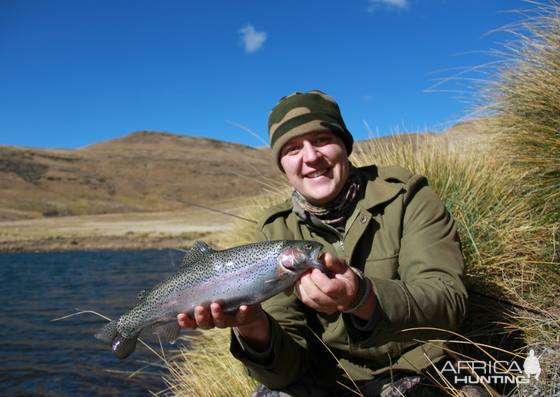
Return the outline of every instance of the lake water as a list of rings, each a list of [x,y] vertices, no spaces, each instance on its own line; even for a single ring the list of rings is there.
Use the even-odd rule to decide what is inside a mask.
[[[151,287],[178,270],[183,253],[169,250],[148,250],[144,251],[109,251],[34,253],[0,253],[0,395],[20,396],[145,396],[166,388],[161,376],[166,370],[150,364],[158,364],[157,356],[139,343],[134,353],[127,360],[119,361],[110,353],[110,348],[94,338],[94,334],[107,321],[93,314],[83,314],[55,322],[51,320],[77,312],[75,308],[95,311],[111,318],[121,315],[136,304],[138,292]],[[159,349],[157,338],[145,329],[141,338]],[[141,369],[143,375],[128,376]],[[173,348],[168,342],[163,342],[164,348]],[[173,268],[171,255],[175,264]]]

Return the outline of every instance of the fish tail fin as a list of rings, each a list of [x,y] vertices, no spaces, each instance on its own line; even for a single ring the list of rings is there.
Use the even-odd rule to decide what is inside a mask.
[[[117,320],[113,320],[104,326],[95,334],[95,338],[99,339],[104,343],[111,346],[113,355],[120,360],[124,359],[134,352],[136,346],[137,338],[138,337],[128,338],[123,337],[119,332],[117,328]]]
[[[117,322],[118,321],[114,320],[105,325],[95,334],[95,338],[99,339],[100,340],[104,343],[108,345],[111,345],[113,340],[118,334],[117,326]]]

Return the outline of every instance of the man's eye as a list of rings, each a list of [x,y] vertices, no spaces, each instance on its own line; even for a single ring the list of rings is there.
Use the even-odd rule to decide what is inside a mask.
[[[315,140],[316,144],[324,144],[328,142],[328,138],[323,136],[324,137],[320,137]]]
[[[297,152],[297,150],[298,150],[296,146],[289,146],[291,147],[287,147],[284,149],[284,153],[290,155],[288,154],[293,154]]]

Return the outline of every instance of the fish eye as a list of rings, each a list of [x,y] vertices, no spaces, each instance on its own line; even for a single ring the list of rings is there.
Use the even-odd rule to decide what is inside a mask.
[[[312,248],[312,244],[306,244],[305,247],[307,250],[311,250]]]

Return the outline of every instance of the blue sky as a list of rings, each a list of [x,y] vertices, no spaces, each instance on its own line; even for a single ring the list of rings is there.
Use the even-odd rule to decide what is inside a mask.
[[[1,0],[0,5],[0,144],[52,148],[76,148],[122,136],[138,130],[151,130],[214,138],[254,146],[263,146],[261,141],[237,125],[241,125],[267,140],[267,115],[280,98],[295,91],[323,90],[339,103],[348,128],[358,140],[369,136],[364,120],[374,134],[385,135],[395,131],[440,130],[468,106],[456,91],[465,88],[450,81],[430,91],[435,84],[467,68],[481,65],[492,60],[485,52],[501,48],[508,35],[487,33],[519,19],[518,14],[505,12],[530,6],[522,0],[225,0],[200,1],[94,0]]]

